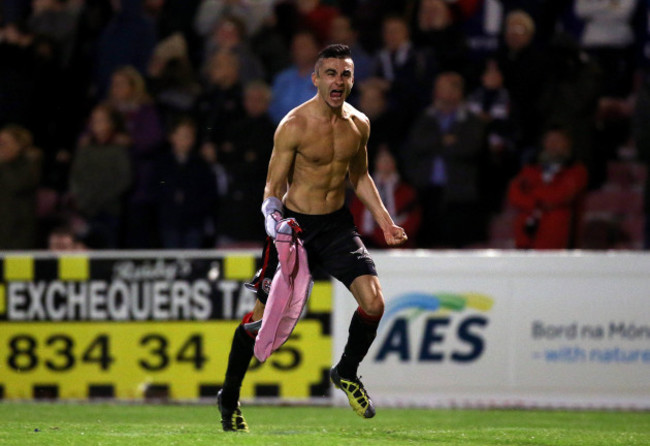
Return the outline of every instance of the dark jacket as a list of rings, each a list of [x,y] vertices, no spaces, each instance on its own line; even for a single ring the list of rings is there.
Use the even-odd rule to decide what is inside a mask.
[[[165,153],[156,162],[156,175],[155,190],[160,228],[174,229],[202,228],[211,212],[216,200],[216,183],[212,173],[207,164],[199,157],[192,155],[182,164],[172,153]]]
[[[132,178],[131,165],[127,148],[121,145],[113,144],[100,145],[91,143],[78,149],[72,164],[70,176],[70,190],[76,202],[78,209],[87,217],[94,217],[103,213],[117,216],[121,215],[121,205],[122,197],[130,185]]]
[[[439,157],[445,163],[446,177],[446,183],[444,187],[445,201],[449,203],[466,203],[479,201],[479,170],[484,147],[484,124],[477,116],[463,108],[459,109],[454,123],[447,134],[455,136],[455,142],[451,144],[444,144],[443,139],[444,135],[433,108],[429,108],[423,112],[415,122],[411,130],[407,145],[404,151],[404,165],[408,181],[418,188],[425,188],[430,185],[433,172],[434,160]]]
[[[38,183],[38,176],[36,170],[30,161],[24,156],[20,156],[16,159],[5,163],[0,163],[0,250],[11,249],[31,249],[35,247],[36,212],[36,190]]]

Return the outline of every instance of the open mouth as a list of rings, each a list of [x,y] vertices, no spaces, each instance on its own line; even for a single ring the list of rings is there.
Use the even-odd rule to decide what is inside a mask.
[[[332,90],[330,93],[330,97],[334,99],[339,99],[343,97],[343,90]]]

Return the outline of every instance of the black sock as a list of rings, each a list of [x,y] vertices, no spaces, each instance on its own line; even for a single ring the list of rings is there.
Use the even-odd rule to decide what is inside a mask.
[[[356,378],[359,365],[367,353],[372,343],[376,336],[378,326],[381,316],[376,317],[367,315],[359,308],[353,315],[349,329],[349,337],[342,356],[337,366],[337,370],[342,377],[350,379]]]
[[[241,385],[254,353],[254,349],[255,339],[244,329],[243,325],[240,324],[235,331],[228,360],[228,364],[222,394],[222,405],[227,408],[232,409],[236,408],[238,404]]]

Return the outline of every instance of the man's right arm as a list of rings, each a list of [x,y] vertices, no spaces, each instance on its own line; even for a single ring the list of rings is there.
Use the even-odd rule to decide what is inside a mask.
[[[283,218],[283,209],[282,200],[288,189],[288,180],[289,174],[294,162],[298,140],[296,136],[299,132],[297,118],[294,116],[289,116],[280,122],[274,136],[274,146],[269,163],[262,207],[262,212],[265,217],[265,228],[268,235],[275,239],[277,222]]]

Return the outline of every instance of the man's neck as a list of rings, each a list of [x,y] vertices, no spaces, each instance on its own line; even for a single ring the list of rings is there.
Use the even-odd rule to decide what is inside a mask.
[[[344,113],[344,104],[340,107],[333,107],[329,105],[326,101],[319,96],[316,96],[315,99],[316,109],[319,115],[321,115],[323,118],[333,122],[339,119],[344,119],[347,117]]]

